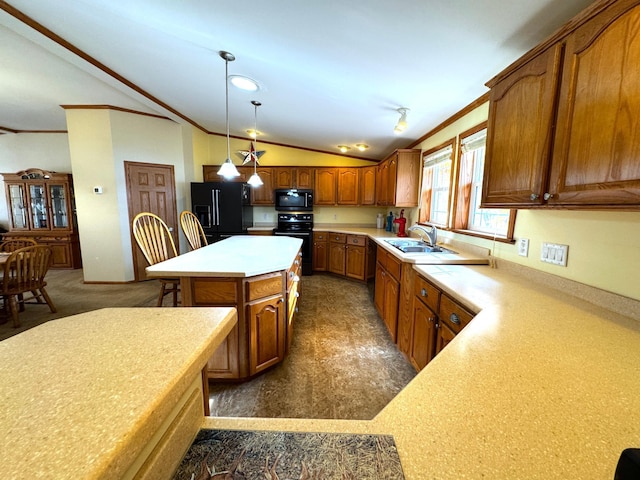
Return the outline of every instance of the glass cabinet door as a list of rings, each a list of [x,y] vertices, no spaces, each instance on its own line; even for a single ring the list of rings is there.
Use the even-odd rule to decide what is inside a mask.
[[[38,184],[31,184],[29,187],[29,192],[31,205],[32,225],[32,229],[48,229],[47,214],[47,206],[46,202],[45,189],[44,185]]]
[[[18,229],[27,229],[28,227],[27,209],[25,207],[25,201],[23,185],[9,185],[10,208],[13,228]]]
[[[68,228],[69,224],[68,220],[67,201],[65,194],[65,189],[64,185],[49,185],[50,201],[52,216],[52,228]]]

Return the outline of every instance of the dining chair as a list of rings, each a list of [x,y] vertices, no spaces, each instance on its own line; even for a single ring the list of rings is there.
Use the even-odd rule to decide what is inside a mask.
[[[46,284],[45,277],[52,263],[52,251],[50,247],[45,245],[33,245],[12,251],[4,264],[2,281],[0,293],[4,301],[5,307],[12,318],[14,328],[20,326],[18,311],[24,311],[24,305],[32,300],[39,304],[47,304],[51,312],[55,313],[56,309],[51,299],[45,289]],[[23,297],[26,292],[31,292],[32,297]]]
[[[198,218],[192,212],[184,210],[180,215],[180,224],[183,232],[192,250],[195,250],[204,246],[208,245],[208,243],[202,226]]]
[[[37,243],[34,239],[30,238],[22,237],[16,237],[3,241],[0,245],[0,252],[11,252],[28,246],[37,245]]]
[[[138,245],[149,265],[153,265],[177,256],[175,244],[170,231],[166,224],[161,218],[154,214],[149,212],[143,212],[135,216],[132,225],[133,235]],[[178,303],[178,295],[180,282],[179,278],[160,278],[161,287],[157,305],[159,307],[163,305],[163,300],[165,295],[172,293],[173,304],[174,308]]]

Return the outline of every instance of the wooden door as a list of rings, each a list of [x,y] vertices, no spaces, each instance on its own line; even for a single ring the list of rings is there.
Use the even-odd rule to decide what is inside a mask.
[[[377,263],[375,274],[374,293],[374,303],[375,307],[381,318],[385,317],[384,316],[384,302],[385,282],[387,274],[383,267],[382,267],[380,263]]]
[[[359,199],[359,173],[357,168],[339,168],[337,174],[337,205],[358,205]]]
[[[294,185],[294,169],[290,167],[279,167],[273,168],[274,174],[274,183],[273,188],[292,188]]]
[[[302,189],[302,188],[313,189],[314,187],[314,168],[310,167],[296,167],[294,187]]]
[[[274,177],[273,179],[274,169],[270,167],[258,167],[257,172],[263,182],[263,185],[252,189],[252,205],[274,205],[275,201],[274,196]]]
[[[315,193],[314,205],[336,205],[336,168],[317,168],[315,175]]]
[[[483,183],[482,206],[541,205],[544,200],[543,196],[548,174],[552,127],[554,119],[559,70],[562,49],[559,45],[550,48],[491,87],[485,165]]]
[[[401,280],[400,299],[398,315],[397,342],[399,350],[409,357],[412,343],[412,330],[414,302],[414,285],[416,272],[413,268],[413,264],[404,262],[402,266]]]
[[[329,242],[329,271],[341,275],[345,275],[345,245],[342,243]]]
[[[284,358],[285,346],[285,303],[281,294],[280,295],[247,306],[250,325],[250,375],[257,373],[279,362]]]
[[[396,342],[397,336],[397,323],[398,315],[399,293],[400,291],[399,282],[388,273],[385,280],[384,301],[384,320],[393,341]]]
[[[361,280],[365,280],[366,276],[366,250],[364,246],[356,245],[349,245],[346,247],[345,276]]]
[[[360,185],[360,205],[375,205],[376,199],[376,178],[377,166],[372,166],[368,167],[360,168],[360,177],[359,181]]]
[[[317,240],[319,241],[314,241],[313,252],[313,271],[327,271],[328,267],[327,265],[328,253],[327,249],[328,243],[325,241]],[[314,234],[315,239],[316,234]]]
[[[441,352],[446,346],[450,341],[454,339],[456,334],[443,322],[439,322],[437,326],[437,334],[436,347],[434,356]]]
[[[376,191],[376,201],[377,205],[381,206],[385,206],[390,205],[388,196],[389,172],[389,161],[385,161],[378,166],[377,174]]]
[[[150,212],[159,216],[168,226],[172,234],[177,249],[178,243],[178,229],[174,167],[169,165],[129,162],[124,162],[128,202],[129,218],[129,226],[137,214],[143,212]],[[145,269],[148,264],[131,234],[133,262],[136,281],[147,280]]]
[[[617,3],[580,27],[567,38],[559,102],[554,153],[548,193],[548,203],[564,205],[640,205],[640,124],[638,117],[640,106],[640,6],[629,9],[634,1]]]
[[[427,365],[434,355],[435,351],[435,335],[436,315],[424,304],[420,300],[415,300],[414,305],[412,328],[412,341],[410,351],[410,360],[414,367],[419,371]]]

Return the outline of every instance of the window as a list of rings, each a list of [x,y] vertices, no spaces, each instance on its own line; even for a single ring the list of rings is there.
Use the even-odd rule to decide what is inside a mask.
[[[451,190],[453,147],[455,141],[451,140],[445,144],[428,151],[423,154],[423,176],[421,196],[421,208],[419,221],[424,222],[428,221],[440,226],[448,226],[449,220]]]
[[[432,223],[441,228],[445,228],[471,235],[512,241],[515,223],[515,210],[501,209],[486,209],[480,208],[486,146],[486,121],[482,124],[461,133],[458,137],[423,153],[423,172],[419,221]]]

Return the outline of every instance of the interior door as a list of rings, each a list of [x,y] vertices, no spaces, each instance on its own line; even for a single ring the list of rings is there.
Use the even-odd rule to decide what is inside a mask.
[[[178,232],[176,198],[174,167],[169,165],[129,162],[124,162],[127,187],[129,218],[129,226],[137,214],[143,212],[149,212],[158,215],[168,226],[171,231],[175,244],[178,249]],[[145,269],[148,264],[132,236],[132,256],[134,265],[135,281],[147,280]]]

